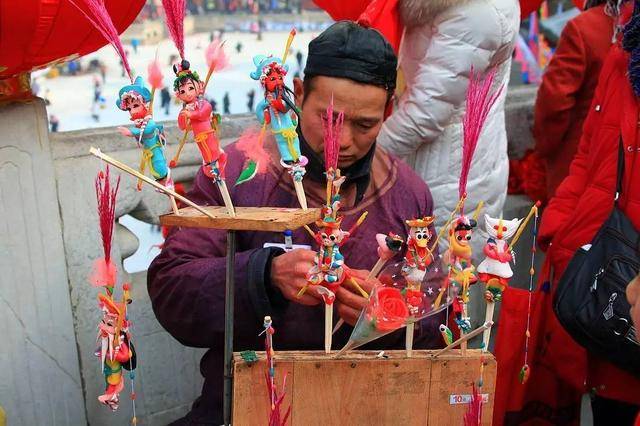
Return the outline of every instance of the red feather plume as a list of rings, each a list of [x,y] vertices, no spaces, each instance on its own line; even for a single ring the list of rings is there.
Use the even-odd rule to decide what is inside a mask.
[[[91,23],[109,42],[115,49],[121,60],[129,79],[133,82],[133,78],[128,60],[122,44],[120,40],[118,32],[105,6],[104,0],[69,0]],[[76,1],[86,6],[86,10],[79,5]]]

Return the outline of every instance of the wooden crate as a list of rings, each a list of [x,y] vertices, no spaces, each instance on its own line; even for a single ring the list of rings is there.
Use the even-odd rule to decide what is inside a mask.
[[[467,357],[461,357],[458,350],[432,359],[432,351],[416,351],[412,358],[406,358],[405,351],[387,351],[388,358],[376,358],[378,351],[356,351],[338,359],[320,352],[276,352],[276,382],[281,389],[283,376],[287,374],[286,397],[282,414],[289,405],[292,410],[289,424],[293,426],[334,425],[364,426],[379,425],[462,425],[462,418],[467,408],[466,400],[471,396],[471,385],[479,376],[481,358],[485,360],[484,383],[480,393],[486,394],[487,400],[483,407],[482,425],[491,425],[496,374],[496,359],[489,353],[482,355],[478,350],[467,350]],[[248,364],[236,353],[234,359],[233,425],[237,426],[266,424],[269,410],[269,402],[265,380],[265,353],[258,353],[259,362]]]

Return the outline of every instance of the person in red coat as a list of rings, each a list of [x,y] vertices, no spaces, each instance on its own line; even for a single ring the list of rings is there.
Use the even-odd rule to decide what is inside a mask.
[[[585,5],[586,10],[568,22],[562,33],[556,50],[543,77],[537,96],[535,108],[533,133],[536,143],[536,151],[546,164],[547,193],[549,197],[553,196],[557,187],[568,174],[571,161],[576,152],[581,137],[583,124],[589,110],[603,62],[613,42],[617,12],[615,0],[591,0]]]
[[[551,306],[553,295],[559,280],[577,249],[586,244],[590,243],[612,210],[614,202],[619,142],[622,137],[624,153],[625,170],[619,206],[636,228],[640,230],[640,125],[638,121],[640,107],[640,0],[636,0],[633,16],[625,27],[623,40],[612,48],[605,61],[592,104],[587,117],[577,153],[571,164],[569,175],[560,185],[543,214],[539,235],[539,245],[548,250],[542,280],[551,283],[550,292],[542,300],[546,314],[544,325],[539,328],[536,353],[544,355],[539,367],[553,372],[557,379],[572,388],[579,398],[580,393],[591,392],[594,424],[631,425],[640,408],[640,379],[620,370],[608,362],[588,353],[564,331],[553,314]],[[544,388],[532,392],[545,392]]]

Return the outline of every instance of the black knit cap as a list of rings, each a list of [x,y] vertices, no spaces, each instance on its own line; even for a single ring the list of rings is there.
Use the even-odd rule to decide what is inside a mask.
[[[323,76],[345,78],[361,83],[379,86],[391,91],[395,89],[396,77],[397,59],[392,47],[380,32],[374,29],[365,27],[351,21],[339,21],[328,28],[310,42],[308,56],[304,72],[306,77]]]

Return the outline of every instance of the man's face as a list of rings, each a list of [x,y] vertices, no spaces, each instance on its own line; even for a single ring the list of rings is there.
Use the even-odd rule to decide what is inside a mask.
[[[311,93],[306,94],[301,79],[294,79],[294,86],[297,104],[301,111],[301,131],[310,147],[318,154],[323,154],[323,134],[322,119],[333,97],[334,113],[344,112],[344,122],[341,135],[338,165],[341,169],[349,166],[366,155],[374,143],[382,125],[387,101],[387,92],[381,87],[359,83],[346,79],[321,76],[313,77]]]

